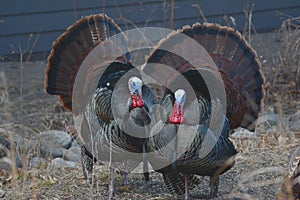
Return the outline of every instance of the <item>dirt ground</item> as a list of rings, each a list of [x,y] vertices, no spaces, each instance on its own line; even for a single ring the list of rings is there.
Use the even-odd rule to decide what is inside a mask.
[[[46,61],[40,62],[6,62],[0,63],[0,86],[2,90],[2,97],[7,94],[3,88],[7,88],[9,101],[1,102],[0,125],[0,134],[18,134],[29,139],[41,131],[53,129],[66,130],[67,126],[73,124],[72,115],[68,112],[60,111],[56,105],[60,103],[57,97],[45,94],[43,86]],[[219,192],[217,199],[273,199],[282,181],[287,168],[290,155],[299,143],[298,138],[284,142],[279,142],[271,136],[270,138],[256,139],[234,140],[239,150],[235,166],[220,178]],[[55,168],[46,163],[36,168],[30,169],[24,168],[14,172],[0,172],[0,188],[4,193],[3,199],[108,199],[109,176],[108,169],[102,166],[96,166],[96,182],[93,188],[89,188],[83,177],[81,169]],[[290,72],[274,74],[280,70],[285,69],[280,64],[278,53],[284,42],[277,34],[261,34],[252,37],[252,45],[256,50],[263,64],[263,70],[269,85],[264,110],[272,110],[277,102],[282,104],[282,118],[286,119],[300,108],[299,94],[293,92],[294,84],[289,76]],[[164,186],[161,175],[153,172],[148,186],[144,184],[142,175],[136,174],[129,175],[129,184],[123,187],[120,174],[116,179],[114,199],[173,199]],[[190,191],[194,199],[206,199],[209,192],[208,180],[205,176],[201,185]],[[26,161],[29,152],[21,152],[22,160]]]

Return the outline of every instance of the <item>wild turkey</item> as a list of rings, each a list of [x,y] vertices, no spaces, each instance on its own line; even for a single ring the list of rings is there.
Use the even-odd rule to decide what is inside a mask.
[[[167,122],[159,121],[152,129],[150,133],[149,148],[154,155],[149,158],[151,164],[156,171],[163,173],[163,177],[169,190],[180,195],[184,192],[186,193],[186,199],[189,199],[188,192],[188,187],[192,186],[200,181],[192,175],[210,176],[211,197],[215,196],[218,190],[218,176],[231,168],[234,163],[234,157],[237,152],[228,137],[229,131],[229,125],[225,115],[223,121],[224,125],[220,135],[213,132],[208,128],[208,124],[205,122],[202,124],[197,125],[191,124],[191,125],[183,123],[185,118],[183,114],[185,99],[184,101],[185,92],[182,90],[177,90],[174,95],[170,94],[166,95],[161,105],[166,108],[170,107],[170,105],[174,105],[172,113]],[[185,191],[178,187],[177,185],[182,183],[183,180],[178,180],[178,173],[185,175],[180,178],[184,178],[185,186]],[[193,183],[189,184],[190,179]],[[170,179],[174,181],[173,183]]]
[[[134,108],[143,106],[142,98],[138,95],[142,93],[133,91],[132,96],[136,95],[134,102],[130,102],[129,90],[141,90],[142,86],[129,78],[133,76],[139,76],[139,72],[135,67],[131,65],[130,58],[127,48],[126,38],[119,27],[115,24],[113,20],[104,14],[98,14],[84,17],[68,28],[53,44],[53,48],[48,58],[45,86],[46,92],[53,95],[59,95],[65,107],[69,109],[74,113],[75,119],[75,123],[78,123],[80,137],[84,143],[82,147],[82,163],[84,171],[84,175],[91,177],[93,166],[96,158],[102,161],[122,162],[129,159],[136,167],[142,159],[142,155],[133,157],[128,154],[132,153],[143,153],[145,143],[143,139],[123,131],[124,126],[131,120],[130,110]],[[121,106],[112,106],[115,101]],[[119,120],[123,120],[121,125]],[[111,184],[113,187],[113,178]]]
[[[300,174],[300,147],[299,147],[292,153],[289,164],[288,172],[285,177],[282,185],[277,194],[276,199],[281,200],[287,200],[285,199],[291,200],[295,200],[300,198],[300,178],[299,180]]]
[[[172,33],[160,42],[147,59],[147,63],[141,70],[167,88],[164,100],[172,103],[163,103],[166,111],[164,120],[158,122],[151,131],[149,141],[149,150],[156,153],[151,163],[162,162],[161,166],[153,167],[163,172],[164,176],[174,176],[168,179],[174,182],[167,184],[170,188],[183,180],[169,173],[179,172],[190,175],[196,174],[211,177],[211,198],[217,194],[218,182],[218,175],[231,168],[234,163],[233,159],[236,152],[232,143],[228,140],[229,130],[240,126],[253,131],[255,125],[255,121],[261,108],[264,94],[263,87],[264,79],[261,69],[261,65],[254,51],[238,32],[229,27],[225,27],[215,24],[196,24],[191,27],[187,26],[177,32]],[[174,92],[179,89],[185,90],[186,96],[183,117],[175,102]],[[166,146],[172,138],[177,138],[176,145],[189,141],[186,147],[186,152],[176,153],[174,146],[167,145],[170,153],[164,152]],[[197,158],[201,145],[203,151],[207,153],[207,157]],[[189,198],[187,186],[187,176],[185,176],[185,186],[186,198]],[[164,167],[164,160],[168,162],[173,161],[172,165]],[[178,159],[172,159],[166,155],[172,155]],[[177,193],[183,192],[175,189],[169,188]],[[208,140],[203,141],[204,134]],[[189,140],[189,134],[194,136]],[[176,113],[171,115],[173,109]],[[229,125],[225,123],[228,119]]]

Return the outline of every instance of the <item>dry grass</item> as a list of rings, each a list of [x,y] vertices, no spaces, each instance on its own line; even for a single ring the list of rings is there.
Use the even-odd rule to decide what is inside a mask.
[[[286,45],[284,49],[283,54],[280,56],[281,68],[282,73],[286,76],[286,78],[291,80],[294,81],[290,84],[294,85],[294,88],[292,92],[299,94],[300,92],[300,15],[299,17],[293,18],[289,18],[284,21],[283,22],[279,30],[278,31],[282,33],[283,33],[283,41]],[[284,71],[289,72],[289,74],[284,74]],[[284,66],[286,68],[283,70]]]

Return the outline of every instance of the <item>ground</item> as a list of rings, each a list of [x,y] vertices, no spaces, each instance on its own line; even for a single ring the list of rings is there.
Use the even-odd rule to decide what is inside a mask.
[[[58,97],[47,95],[44,91],[44,81],[46,61],[38,62],[10,62],[0,63],[0,86],[3,92],[1,98],[8,92],[10,101],[0,101],[1,108],[0,119],[0,133],[5,135],[12,134],[18,134],[29,139],[39,132],[51,129],[59,129],[64,130],[73,123],[71,113],[60,109]],[[274,199],[277,191],[281,184],[286,171],[290,155],[299,144],[298,137],[281,142],[272,137],[265,139],[260,138],[256,139],[234,140],[239,152],[236,158],[236,162],[233,168],[221,176],[218,197],[215,199]],[[81,169],[55,168],[45,163],[36,168],[26,168],[17,170],[13,173],[2,171],[0,179],[0,188],[4,194],[2,199],[92,199],[108,199],[109,176],[108,169],[102,166],[97,166],[95,177],[96,182],[93,188],[89,188],[83,177]],[[278,51],[285,44],[283,38],[273,33],[253,35],[251,42],[263,64],[263,70],[268,82],[264,110],[272,110],[277,102],[281,104],[283,119],[287,119],[300,108],[299,94],[295,88],[295,84],[289,76],[293,76],[292,71],[284,71],[285,67],[280,62]],[[164,186],[161,175],[157,173],[151,173],[149,184],[145,185],[142,175],[136,174],[129,175],[129,184],[123,187],[121,176],[117,174],[114,199],[173,199]],[[195,199],[206,199],[209,192],[208,179],[203,177],[203,183],[190,192]],[[19,152],[22,156],[22,160],[26,162],[27,156],[33,152]],[[296,136],[299,131],[294,131]]]

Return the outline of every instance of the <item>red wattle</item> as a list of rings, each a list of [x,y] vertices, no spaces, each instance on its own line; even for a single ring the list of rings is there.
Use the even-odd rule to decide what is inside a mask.
[[[171,115],[169,121],[170,119],[170,123],[175,124],[182,124],[183,122],[183,117],[180,115],[178,115],[174,114],[173,116],[173,114]]]
[[[141,107],[145,106],[144,105],[144,103],[141,97],[142,96],[131,94],[131,98],[132,100],[131,104],[132,108]]]
[[[170,123],[175,124],[179,124],[183,123],[184,118],[183,117],[183,111],[179,109],[178,105],[176,104],[178,103],[174,103],[174,105],[172,113],[169,119]]]

